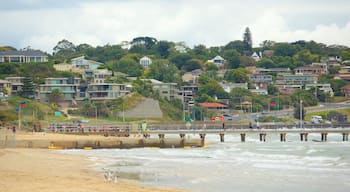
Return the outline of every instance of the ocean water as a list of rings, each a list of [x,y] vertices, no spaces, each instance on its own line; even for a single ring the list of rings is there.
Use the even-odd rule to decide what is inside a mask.
[[[89,150],[66,150],[61,153],[85,155],[91,162],[91,167],[101,172],[108,170],[116,173],[119,179],[135,180],[142,184],[152,186],[178,188],[192,191],[211,192],[251,191],[270,192],[278,191],[293,192],[297,191],[318,192],[322,191],[341,192],[348,191],[350,187],[350,142],[342,142],[341,134],[328,134],[328,142],[313,142],[320,139],[320,134],[309,134],[309,142],[300,142],[298,134],[287,134],[287,142],[279,142],[279,134],[267,134],[267,142],[260,142],[257,134],[248,134],[245,143],[241,143],[239,134],[225,135],[225,142],[220,144],[218,135],[207,135],[206,142],[210,143],[206,148],[172,149],[141,148],[135,149],[111,149]],[[197,135],[188,135],[188,137],[200,137]]]

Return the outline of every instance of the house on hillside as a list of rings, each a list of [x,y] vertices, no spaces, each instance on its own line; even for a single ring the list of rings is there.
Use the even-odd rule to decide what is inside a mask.
[[[149,57],[146,56],[142,57],[139,61],[140,65],[144,66],[142,67],[146,69],[149,68],[149,67],[152,63],[152,61]]]
[[[350,97],[350,84],[349,84],[347,85],[346,85],[341,88],[341,92],[345,94],[344,95],[347,97]]]
[[[346,80],[350,81],[350,66],[342,66],[339,71],[337,75],[335,75],[334,79],[339,79]]]
[[[11,83],[9,81],[0,79],[0,94],[5,95],[11,95],[12,87]]]
[[[302,89],[304,87],[300,84],[277,84],[276,86],[280,93],[284,95],[291,95],[294,91]]]
[[[63,95],[62,102],[61,100],[60,104],[68,106],[76,105],[76,100],[82,99],[84,98],[80,98],[80,92],[79,88],[80,84],[80,78],[72,77],[63,77],[61,78],[45,78],[45,83],[38,86],[38,99],[43,102],[49,102],[50,94],[51,94],[53,90],[57,89],[61,91]]]
[[[258,52],[254,52],[251,56],[251,58],[255,60],[256,62],[260,61],[260,60],[262,57],[261,52],[256,53]]]
[[[60,64],[56,64],[52,66],[58,71],[72,71],[72,65],[71,64],[62,63]]]
[[[263,56],[270,58],[274,55],[274,51],[272,50],[264,50],[263,52]]]
[[[47,62],[48,60],[48,56],[40,51],[26,50],[28,51],[0,51],[0,63],[20,63],[39,62]]]
[[[225,81],[219,83],[219,85],[227,92],[229,93],[233,90],[231,89],[238,88],[248,89],[248,83],[238,83],[224,82]]]
[[[172,100],[176,98],[178,98],[178,94],[179,90],[177,88],[177,83],[165,83],[161,82],[163,83],[156,83],[152,84],[152,90],[158,93],[160,97],[164,98],[164,97],[168,99],[169,101]]]
[[[197,69],[189,72],[186,72],[182,77],[182,79],[184,82],[188,82],[192,84],[196,84],[197,82],[197,80],[203,72],[201,69]]]
[[[10,82],[11,84],[11,94],[8,95],[15,96],[13,95],[18,95],[18,92],[22,90],[23,85],[23,81],[25,77],[6,77],[5,80]]]
[[[268,69],[264,68],[256,68],[255,73],[263,73],[265,74],[274,73],[278,74],[276,73],[289,73],[290,75],[291,71],[290,68],[266,68]]]
[[[314,83],[312,84],[305,84],[305,90],[310,90],[314,88],[318,92],[325,93],[329,93],[329,94],[332,98],[334,95],[333,88],[332,90],[331,84],[327,83]]]
[[[295,68],[294,71],[295,75],[316,75],[318,76],[327,74],[328,72],[327,68],[324,68],[320,66],[316,65],[308,65],[310,66],[306,66]]]
[[[72,66],[73,68],[84,69],[90,69],[94,70],[98,68],[100,66],[104,64],[96,61],[84,59],[86,58],[83,56],[80,57],[78,57],[71,60]]]
[[[219,68],[223,67],[225,62],[225,59],[218,55],[212,59],[207,61],[208,62],[212,62],[213,63]]]
[[[264,74],[249,74],[248,76],[250,81],[253,83],[254,83],[255,87],[259,89],[267,89],[267,86],[273,82],[272,75]]]
[[[126,95],[130,93],[130,90],[129,90],[127,85],[125,84],[109,83],[90,83],[92,84],[88,84],[87,93],[88,96],[91,101],[101,101],[112,100]]]
[[[198,86],[196,85],[191,85],[187,86],[181,86],[181,90],[178,93],[178,98],[180,98],[183,102],[185,111],[186,110],[188,110],[190,101],[194,101],[194,98],[198,91]]]
[[[306,75],[302,75],[284,74],[278,74],[276,78],[275,84],[276,83],[277,85],[292,84],[297,85],[301,85],[308,84],[317,83],[318,80],[318,76],[316,75],[312,75],[310,74]]]

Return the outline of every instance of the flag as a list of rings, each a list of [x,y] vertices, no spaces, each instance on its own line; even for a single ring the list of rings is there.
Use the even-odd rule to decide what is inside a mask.
[[[24,101],[22,102],[20,102],[20,106],[22,107],[26,107],[27,105],[28,104]]]
[[[275,105],[276,107],[276,102],[273,98],[270,102],[270,106],[274,107]]]

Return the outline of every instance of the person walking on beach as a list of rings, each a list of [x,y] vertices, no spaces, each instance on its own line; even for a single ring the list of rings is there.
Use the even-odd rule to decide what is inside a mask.
[[[13,126],[12,129],[12,131],[15,135],[16,131],[16,126]]]

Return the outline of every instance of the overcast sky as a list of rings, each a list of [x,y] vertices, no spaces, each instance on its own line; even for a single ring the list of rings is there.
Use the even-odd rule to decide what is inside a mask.
[[[139,0],[0,0],[0,45],[10,45],[18,49],[30,46],[35,49],[40,49],[51,53],[54,46],[62,39],[67,39],[76,45],[87,43],[93,46],[109,44],[118,44],[122,41],[129,41],[138,36],[150,36],[160,40],[165,40],[177,42],[183,41],[189,46],[201,44],[208,46],[217,46],[224,45],[233,40],[242,40],[242,35],[246,26],[251,29],[254,46],[258,46],[263,40],[271,40],[281,42],[290,42],[298,40],[312,40],[328,44],[338,44],[350,46],[350,0],[344,0],[263,0]]]

